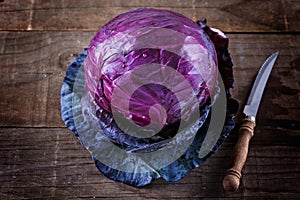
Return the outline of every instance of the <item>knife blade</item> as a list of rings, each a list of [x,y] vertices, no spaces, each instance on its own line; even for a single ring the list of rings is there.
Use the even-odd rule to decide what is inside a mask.
[[[255,122],[256,115],[259,107],[260,101],[261,101],[264,90],[266,84],[272,69],[279,54],[279,52],[275,52],[270,56],[267,59],[263,64],[260,69],[257,75],[254,83],[249,96],[246,104],[244,108],[243,112],[247,118],[249,118]]]
[[[245,117],[242,121],[241,125],[238,132],[239,136],[238,140],[234,148],[233,157],[233,162],[232,167],[228,170],[226,175],[223,181],[223,186],[226,191],[236,191],[239,186],[241,176],[241,172],[247,158],[249,143],[254,134],[254,128],[256,125],[255,120],[256,122],[256,117],[260,102],[262,98],[264,90],[270,74],[277,58],[280,52],[276,52],[269,56],[266,60],[262,65],[259,70],[253,85],[249,96],[246,104],[243,111]]]

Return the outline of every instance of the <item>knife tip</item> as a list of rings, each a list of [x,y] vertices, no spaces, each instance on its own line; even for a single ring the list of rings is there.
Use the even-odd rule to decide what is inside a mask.
[[[273,52],[273,56],[277,57],[279,54],[279,50],[274,53]]]

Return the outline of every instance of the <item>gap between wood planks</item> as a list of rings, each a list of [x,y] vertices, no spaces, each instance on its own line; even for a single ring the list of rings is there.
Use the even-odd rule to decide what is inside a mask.
[[[226,32],[230,31],[234,32],[236,31],[241,32],[245,31],[254,32],[299,32],[300,28],[299,20],[294,20],[298,18],[297,4],[286,0],[278,0],[276,1],[268,0],[263,3],[256,1],[239,1],[231,0],[220,3],[219,1],[200,1],[196,0],[171,2],[167,1],[162,2],[157,0],[151,1],[132,1],[128,2],[120,1],[101,1],[97,2],[88,0],[83,3],[82,1],[54,1],[50,3],[41,2],[37,0],[28,0],[28,3],[22,3],[14,2],[9,4],[5,2],[0,5],[0,22],[2,30],[24,30],[28,31],[35,30],[54,30],[58,31],[65,30],[92,31],[97,31],[99,27],[103,25],[119,14],[130,10],[143,7],[172,10],[180,13],[193,20],[199,19],[206,17],[210,26],[219,28]]]

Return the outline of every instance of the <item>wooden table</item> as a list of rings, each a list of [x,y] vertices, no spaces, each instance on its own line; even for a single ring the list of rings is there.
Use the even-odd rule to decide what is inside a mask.
[[[128,1],[116,0],[112,1],[106,0],[53,0],[49,1],[35,0],[1,0],[0,5],[0,155],[0,199],[38,199],[42,198],[67,199],[87,198],[128,199],[255,199],[300,199],[300,86],[300,0],[249,0],[208,0],[132,0]],[[232,91],[233,95],[243,105],[253,79],[259,67],[269,54],[279,50],[280,55],[267,85],[257,119],[256,134],[251,143],[248,160],[243,171],[243,178],[239,190],[235,193],[225,192],[222,187],[222,180],[231,162],[230,157],[237,133],[232,133],[217,153],[200,167],[194,170],[177,183],[168,183],[163,180],[156,180],[151,185],[138,189],[109,180],[97,170],[89,154],[62,122],[60,112],[60,87],[68,65],[88,44],[90,40],[99,28],[118,14],[138,7],[149,7],[176,11],[194,20],[206,17],[210,26],[217,27],[224,31],[230,38],[230,50],[234,63],[235,87]]]

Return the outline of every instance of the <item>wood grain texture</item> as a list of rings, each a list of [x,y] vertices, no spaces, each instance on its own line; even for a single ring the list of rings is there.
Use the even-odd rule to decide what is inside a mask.
[[[262,2],[258,0],[252,0],[248,1],[240,0],[226,0],[221,2],[218,0],[212,0],[208,1],[202,0],[197,0],[177,1],[167,0],[163,1],[159,0],[133,0],[129,1],[117,0],[110,1],[106,0],[90,0],[82,1],[76,0],[70,1],[54,0],[50,1],[34,0],[16,0],[12,1],[5,1],[0,4],[0,30],[76,30],[95,31],[114,17],[124,12],[134,9],[147,7],[145,8],[169,9],[180,13],[194,20],[198,20],[204,17],[208,19],[209,25],[217,27],[226,32],[300,32],[300,2],[288,0],[266,0]]]
[[[231,168],[227,170],[226,175],[223,180],[223,188],[227,191],[235,191],[239,188],[242,170],[245,164],[248,154],[249,144],[251,139],[254,135],[254,128],[256,124],[250,118],[246,118],[244,119],[243,119],[240,125],[238,133],[238,140],[235,145],[232,155],[232,159],[233,159]]]
[[[2,62],[0,70],[1,81],[0,82],[0,90],[1,94],[7,94],[0,96],[0,126],[43,127],[65,127],[60,119],[60,111],[59,94],[62,81],[69,63],[88,45],[90,40],[95,32],[41,32],[37,31],[31,32],[0,32],[0,45],[1,53],[0,58]],[[242,105],[245,102],[247,93],[250,89],[251,83],[263,61],[273,52],[279,50],[280,55],[268,82],[259,112],[264,114],[258,114],[258,127],[260,123],[284,127],[285,123],[278,124],[273,120],[284,120],[288,124],[295,124],[295,127],[299,127],[299,85],[300,69],[299,71],[300,49],[300,35],[254,34],[229,34],[230,40],[230,50],[234,63],[235,83],[236,87],[232,90],[234,97],[239,100]]]
[[[298,180],[300,175],[299,162],[300,131],[299,108],[299,72],[300,44],[298,35],[256,34],[230,34],[230,49],[235,65],[236,86],[233,90],[233,95],[243,104],[251,83],[260,65],[268,55],[275,51],[280,49],[280,55],[269,80],[258,116],[258,124],[256,128],[256,136],[253,138],[240,189],[236,194],[226,193],[222,190],[222,179],[230,164],[230,156],[235,138],[235,134],[226,142],[218,153],[200,168],[192,171],[187,177],[177,183],[167,183],[162,180],[155,181],[152,185],[142,189],[136,189],[107,179],[97,171],[89,155],[75,138],[70,131],[64,128],[46,128],[50,127],[65,127],[60,119],[59,92],[68,63],[76,57],[89,42],[95,32],[0,32],[1,53],[0,58],[3,62],[0,69],[1,80],[0,94],[0,123],[2,127],[29,127],[27,128],[0,128],[0,135],[0,160],[1,198],[14,199],[35,197],[56,198],[86,198],[90,197],[111,198],[124,198],[183,199],[188,197],[193,199],[206,198],[250,199],[259,197],[282,198],[294,198],[299,197],[299,184]]]
[[[252,0],[207,0],[132,0],[128,1],[118,0],[88,0],[84,1],[74,0],[53,0],[49,1],[35,0],[0,0],[0,173],[0,199],[91,199],[95,198],[110,199],[287,199],[300,199],[300,119],[299,115],[300,105],[300,0],[268,0],[264,1]],[[251,142],[239,190],[235,193],[225,192],[222,188],[222,181],[230,164],[232,150],[238,134],[234,131],[215,155],[180,181],[175,183],[167,183],[163,180],[156,180],[149,186],[139,189],[109,180],[96,169],[90,155],[62,122],[60,114],[59,94],[62,81],[69,63],[88,45],[90,40],[98,29],[117,14],[140,7],[148,7],[174,10],[194,20],[206,17],[210,25],[231,33],[229,48],[234,64],[235,87],[232,91],[233,96],[243,105],[257,71],[264,60],[272,53],[279,50],[280,54],[266,87],[257,118],[256,133]],[[239,124],[239,114],[236,120]]]
[[[277,136],[270,139],[277,142],[276,147],[265,144],[253,144],[249,152],[249,157],[245,167],[241,186],[238,193],[227,193],[222,190],[222,177],[227,168],[229,157],[233,143],[233,137],[229,138],[214,156],[200,167],[194,170],[178,183],[167,183],[163,180],[156,180],[150,185],[140,189],[135,188],[119,183],[110,180],[97,171],[89,154],[74,137],[70,131],[65,128],[0,128],[1,145],[0,150],[0,163],[1,199],[42,198],[69,199],[85,198],[130,199],[143,199],[147,198],[154,199],[199,199],[203,198],[210,199],[220,198],[229,199],[249,199],[262,196],[272,198],[294,199],[300,198],[299,189],[299,148],[288,145]],[[290,136],[287,140],[293,140]]]
[[[63,126],[60,115],[60,106],[59,102],[60,94],[60,89],[65,72],[69,63],[87,46],[93,33],[70,33],[62,32],[58,33],[54,32],[47,33],[43,32],[1,32],[0,42],[2,51],[0,57],[3,62],[0,69],[1,85],[0,93],[5,95],[1,95],[0,108],[1,108],[0,123],[3,126],[55,126]]]

